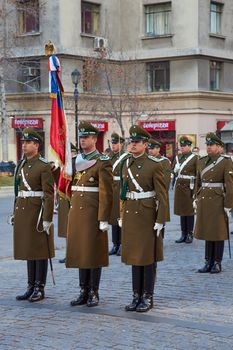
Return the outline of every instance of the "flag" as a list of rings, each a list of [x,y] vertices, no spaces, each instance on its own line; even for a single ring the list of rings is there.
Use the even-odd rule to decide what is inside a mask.
[[[70,196],[70,187],[72,176],[72,165],[71,148],[69,139],[69,135],[67,121],[64,109],[63,98],[64,91],[59,75],[61,68],[59,60],[56,55],[51,55],[48,62],[49,78],[49,88],[51,100],[51,114],[50,137],[50,145],[56,156],[62,169],[59,181],[58,188],[61,195]]]

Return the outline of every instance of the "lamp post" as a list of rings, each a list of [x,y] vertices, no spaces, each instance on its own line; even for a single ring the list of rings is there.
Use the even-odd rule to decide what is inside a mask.
[[[77,88],[80,78],[81,74],[79,70],[77,69],[75,69],[71,74],[72,82],[74,85],[74,93],[75,111],[75,137],[76,147],[79,148],[78,130],[78,93],[78,86]]]

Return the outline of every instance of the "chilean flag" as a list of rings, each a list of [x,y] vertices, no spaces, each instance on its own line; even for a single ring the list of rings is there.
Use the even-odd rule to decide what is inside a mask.
[[[62,169],[59,181],[58,189],[60,193],[66,195],[70,195],[69,191],[69,187],[72,175],[72,167],[71,148],[69,138],[68,128],[67,121],[64,109],[63,101],[63,97],[64,91],[59,75],[61,68],[59,60],[55,54],[49,57],[48,65],[49,75],[49,86],[50,96],[52,101],[51,108],[51,115],[50,138],[50,143],[53,150],[54,151]]]

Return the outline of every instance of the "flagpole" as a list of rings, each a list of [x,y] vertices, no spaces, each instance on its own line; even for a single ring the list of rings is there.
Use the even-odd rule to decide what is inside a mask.
[[[75,137],[76,147],[79,148],[79,143],[78,126],[78,99],[79,95],[78,88],[78,83],[80,79],[81,74],[78,69],[75,69],[71,74],[72,82],[74,85],[74,93],[75,111]]]

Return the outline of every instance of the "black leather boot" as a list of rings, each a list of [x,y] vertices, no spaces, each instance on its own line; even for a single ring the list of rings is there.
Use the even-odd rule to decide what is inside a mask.
[[[177,243],[182,243],[186,241],[187,234],[184,232],[182,232],[181,237],[174,242]]]
[[[211,261],[207,260],[206,260],[205,264],[202,268],[198,269],[198,272],[201,273],[209,273],[211,271],[213,264]]]
[[[59,259],[59,263],[65,263],[66,262],[66,258],[62,258],[64,259]]]
[[[86,288],[81,288],[80,291],[80,293],[78,297],[77,298],[77,299],[72,300],[70,303],[71,306],[77,306],[86,304],[88,299],[88,289]]]
[[[28,282],[28,284],[26,292],[24,294],[16,296],[16,300],[20,301],[22,300],[26,300],[32,295],[34,288],[35,279],[36,267],[36,262],[33,260],[28,260],[27,263]]]
[[[44,259],[40,260],[36,260],[36,270],[35,279],[36,279],[33,292],[29,299],[27,299],[31,302],[35,302],[44,299],[45,295],[44,290],[46,282],[48,266],[48,259]]]
[[[133,299],[131,303],[125,306],[125,311],[136,311],[137,306],[139,305],[141,301],[141,297],[139,293],[135,291],[133,295]]]
[[[91,270],[89,269],[79,269],[79,277],[80,293],[78,297],[70,302],[71,307],[72,306],[76,306],[83,305],[87,303],[88,295],[88,293],[90,289],[90,276]]]
[[[220,273],[222,271],[221,264],[220,262],[215,261],[210,271],[211,275],[212,274]]]
[[[91,289],[88,295],[87,306],[89,307],[93,307],[98,305],[99,301],[99,295],[97,290],[95,290]]]
[[[112,248],[109,252],[109,255],[116,255],[119,249],[119,245],[114,244]]]
[[[187,237],[186,235],[185,243],[189,244],[193,242],[193,233],[192,232],[188,232]]]
[[[33,284],[28,284],[26,292],[24,294],[16,296],[16,300],[20,301],[22,300],[26,300],[33,294],[34,288],[34,284],[32,285]]]
[[[36,302],[44,299],[45,295],[44,290],[44,283],[43,285],[40,281],[36,281],[35,284],[33,292],[31,296],[30,296],[28,300],[31,302]]]
[[[99,301],[99,295],[98,293],[101,275],[101,268],[90,269],[90,290],[88,294],[87,306],[89,307],[93,307],[98,305]]]
[[[136,306],[136,311],[139,312],[146,312],[153,308],[153,296],[151,294],[145,293],[144,293],[141,299],[141,301],[137,307]]]

